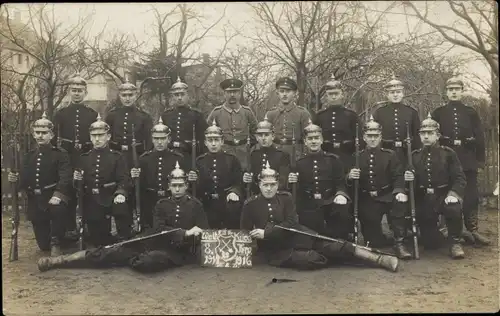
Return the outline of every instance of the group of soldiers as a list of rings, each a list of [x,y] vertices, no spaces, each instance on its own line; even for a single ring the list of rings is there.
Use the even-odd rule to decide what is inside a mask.
[[[447,80],[446,91],[449,102],[436,110],[421,122],[415,109],[402,102],[405,84],[394,78],[385,85],[387,100],[363,125],[356,113],[346,107],[342,84],[333,78],[323,86],[327,107],[312,115],[307,109],[296,104],[297,83],[286,76],[275,82],[280,104],[267,112],[263,121],[258,122],[251,108],[240,104],[242,80],[226,79],[219,85],[225,94],[225,102],[213,109],[206,120],[200,111],[189,106],[188,86],[179,79],[170,89],[172,107],[166,110],[154,126],[152,117],[136,105],[137,87],[127,81],[119,87],[119,105],[112,109],[103,120],[97,112],[84,104],[87,82],[77,74],[69,83],[71,104],[55,113],[52,123],[45,115],[32,124],[32,133],[38,146],[24,156],[20,173],[9,172],[9,181],[16,183],[28,195],[28,213],[39,248],[52,254],[39,262],[39,269],[80,265],[108,266],[129,265],[140,271],[159,270],[186,263],[196,252],[203,229],[248,229],[271,265],[310,269],[340,260],[361,260],[392,270],[398,262],[358,243],[359,227],[366,244],[376,248],[393,246],[396,258],[407,260],[413,256],[405,241],[418,236],[425,249],[439,248],[444,240],[438,225],[440,215],[446,222],[451,258],[463,258],[462,239],[480,245],[489,245],[489,240],[478,232],[478,208],[477,169],[484,165],[485,147],[481,123],[476,110],[460,102],[465,84],[457,77]],[[96,248],[62,256],[61,247],[74,236],[80,235],[84,226],[86,243]],[[112,246],[138,235],[163,234],[138,246]],[[384,213],[394,235],[392,240],[383,234],[381,224]],[[411,219],[420,229],[409,232]],[[112,221],[116,227],[116,235],[111,234]],[[410,216],[413,203],[416,213]],[[317,234],[324,239],[310,237]]]

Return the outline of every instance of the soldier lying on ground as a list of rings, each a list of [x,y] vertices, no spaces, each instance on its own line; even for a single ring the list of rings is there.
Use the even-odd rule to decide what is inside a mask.
[[[107,268],[121,266],[128,266],[137,271],[145,273],[159,271],[197,261],[197,254],[199,254],[199,246],[198,237],[203,230],[208,228],[207,220],[201,202],[186,193],[188,185],[185,172],[177,166],[169,175],[169,188],[173,195],[158,201],[153,213],[153,228],[144,235],[153,233],[166,232],[163,236],[140,243],[102,247],[96,249],[80,251],[70,255],[41,258],[38,262],[39,271],[45,271],[57,268]]]
[[[314,235],[318,233],[299,224],[294,202],[291,193],[278,191],[278,174],[268,165],[259,176],[261,193],[248,199],[243,206],[241,221],[241,229],[250,230],[250,237],[257,239],[258,252],[262,254],[270,265],[281,267],[295,268],[305,270],[325,267],[329,264],[342,261],[358,261],[371,264],[393,271],[397,271],[398,261],[396,257],[377,254],[365,248],[343,240],[327,241],[314,237],[288,231],[285,229],[296,229]]]

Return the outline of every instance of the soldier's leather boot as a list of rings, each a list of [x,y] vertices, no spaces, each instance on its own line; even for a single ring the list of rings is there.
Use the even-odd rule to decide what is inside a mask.
[[[59,238],[55,237],[51,237],[51,252],[50,256],[52,257],[56,257],[62,255]]]
[[[353,255],[357,258],[359,258],[369,262],[390,271],[395,272],[397,271],[399,262],[398,258],[393,256],[383,255],[375,253],[363,248],[356,246]]]
[[[459,238],[452,238],[451,241],[450,250],[450,254],[451,258],[456,259],[463,259],[465,256],[465,254],[459,241]]]
[[[55,257],[43,257],[38,260],[38,265],[39,271],[43,272],[48,270],[57,268],[68,267],[74,264],[74,263],[84,261],[87,251],[83,250],[69,255],[62,255]]]
[[[472,236],[473,242],[474,244],[479,245],[489,245],[490,241],[485,237],[478,233],[478,216],[477,212],[472,212],[467,219],[467,228],[470,232],[470,236]]]
[[[483,236],[476,230],[477,231],[472,231],[471,234],[472,235],[474,239],[476,244],[483,245],[489,245],[491,244],[490,240]]]
[[[412,254],[408,251],[403,243],[404,239],[405,238],[400,237],[395,240],[394,248],[395,254],[396,252],[397,257],[403,260],[408,260],[412,258]]]

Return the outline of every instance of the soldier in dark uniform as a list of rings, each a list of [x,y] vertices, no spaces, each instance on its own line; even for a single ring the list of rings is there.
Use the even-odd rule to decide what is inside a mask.
[[[209,115],[207,121],[209,125],[215,120],[216,124],[221,128],[224,138],[224,142],[222,148],[224,151],[237,157],[241,166],[245,171],[248,167],[247,156],[248,147],[247,140],[250,136],[250,146],[254,145],[253,134],[255,132],[257,121],[255,115],[249,106],[240,105],[241,88],[243,85],[243,81],[236,79],[226,79],[219,84],[224,91],[226,102],[220,106],[216,106]]]
[[[252,150],[250,160],[250,168],[251,172],[245,172],[243,176],[243,183],[251,183],[251,192],[259,192],[258,181],[258,175],[265,166],[266,162],[268,161],[274,170],[278,170],[280,175],[279,188],[281,190],[285,190],[287,186],[287,176],[289,172],[290,164],[290,157],[288,153],[277,149],[273,144],[274,134],[274,130],[272,125],[265,116],[264,121],[258,123],[255,135],[258,142],[258,146]]]
[[[374,119],[382,125],[382,147],[388,149],[394,150],[397,154],[399,159],[405,167],[408,162],[406,144],[405,140],[407,136],[406,124],[408,123],[410,134],[412,149],[416,149],[421,148],[421,144],[419,135],[420,121],[417,110],[401,102],[404,96],[404,84],[394,77],[384,87],[387,93],[388,103],[376,110],[373,115]]]
[[[453,259],[459,259],[464,257],[464,253],[460,243],[460,235],[463,223],[462,218],[462,207],[464,192],[466,185],[466,179],[459,160],[454,150],[448,147],[439,145],[438,140],[440,136],[438,123],[431,118],[429,113],[428,118],[422,122],[420,132],[423,148],[412,151],[414,170],[407,170],[404,176],[406,181],[415,181],[415,195],[417,218],[421,235],[420,239],[425,248],[434,248],[439,246],[439,234],[437,228],[438,214],[442,214],[445,218],[448,229],[448,237],[450,245],[450,254]]]
[[[182,153],[187,161],[191,161],[192,144],[193,134],[193,126],[195,127],[196,147],[196,157],[200,155],[204,152],[204,132],[208,126],[201,111],[189,106],[188,85],[180,81],[179,77],[176,83],[172,85],[170,90],[171,98],[171,104],[175,105],[167,110],[161,115],[162,121],[172,130],[171,139],[171,148]]]
[[[156,272],[196,261],[199,250],[199,236],[203,229],[208,229],[207,220],[201,202],[187,193],[186,174],[180,169],[176,168],[169,174],[169,186],[172,196],[159,200],[154,211],[154,227],[144,234],[147,235],[156,232],[171,232],[147,241],[106,248],[100,247],[96,249],[80,251],[70,255],[48,258],[41,258],[38,262],[39,271],[45,271],[57,268],[108,268],[120,266],[130,266],[133,270],[144,273]],[[197,246],[194,252],[192,248],[193,244]]]
[[[69,90],[71,101],[70,105],[61,109],[55,113],[53,121],[54,125],[55,136],[52,140],[53,145],[60,146],[68,152],[72,169],[74,169],[81,154],[92,149],[92,144],[90,140],[89,129],[90,125],[96,121],[98,113],[93,109],[84,104],[84,99],[88,93],[86,80],[77,74],[69,80]],[[76,223],[76,208],[77,200],[75,190],[71,189],[70,193],[67,212],[67,229],[70,235],[75,235]]]
[[[95,246],[112,244],[111,231],[111,215],[115,220],[119,240],[129,238],[131,231],[131,214],[126,201],[126,197],[131,187],[129,172],[125,158],[120,152],[109,148],[108,144],[110,139],[109,125],[101,120],[99,115],[97,121],[90,126],[90,136],[94,149],[81,155],[76,169],[73,175],[74,181],[83,181],[84,188],[83,199],[83,217],[88,229],[89,242]]]
[[[314,114],[313,123],[321,127],[323,132],[323,141],[322,149],[327,152],[333,153],[339,156],[345,166],[351,165],[352,156],[355,150],[355,146],[356,124],[359,123],[358,115],[353,111],[344,106],[344,97],[341,83],[332,76],[331,80],[324,85],[324,89],[328,106]],[[360,124],[358,124],[358,130],[361,130]]]
[[[210,227],[216,229],[226,228],[231,229],[237,229],[239,226],[241,206],[243,200],[242,195],[241,181],[243,175],[241,166],[237,157],[222,150],[224,136],[221,128],[217,126],[214,121],[212,126],[209,126],[205,132],[205,144],[208,148],[208,152],[198,157],[197,162],[198,178],[197,191],[204,205]]]
[[[297,204],[299,219],[300,223],[318,232],[329,236],[352,240],[352,234],[354,227],[354,221],[352,215],[349,211],[348,202],[350,199],[346,191],[344,167],[341,160],[337,155],[325,152],[320,148],[323,142],[322,135],[322,129],[318,126],[311,123],[304,129],[304,141],[309,153],[297,161],[296,172],[289,173],[288,183],[298,183],[297,196]]]
[[[32,126],[32,134],[37,143],[36,148],[26,154],[23,158],[20,173],[19,189],[26,192],[28,199],[28,205],[27,212],[28,218],[32,223],[35,236],[39,248],[43,251],[51,251],[52,256],[60,255],[60,244],[65,232],[65,223],[67,206],[71,190],[71,169],[68,154],[65,150],[51,145],[50,142],[53,137],[53,123],[47,119],[44,112],[42,118],[34,122]],[[7,179],[11,182],[18,182],[19,174],[10,172]]]
[[[370,251],[343,240],[334,241],[328,241],[280,229],[277,225],[310,233],[316,235],[314,231],[298,223],[298,219],[292,195],[288,192],[278,191],[278,173],[267,165],[259,175],[259,182],[260,194],[253,196],[245,201],[242,212],[241,223],[241,229],[250,231],[250,236],[257,240],[258,254],[262,254],[267,262],[271,265],[279,267],[294,268],[304,270],[316,269],[325,267],[330,263],[356,259],[361,262],[368,263],[393,271],[397,271],[398,258],[376,254]]]
[[[303,129],[307,126],[311,116],[308,110],[301,106],[296,105],[295,101],[297,89],[297,84],[293,79],[286,77],[282,77],[277,80],[276,85],[277,93],[280,99],[280,104],[266,113],[268,119],[275,129],[275,137],[274,141],[278,149],[283,150],[292,156],[292,150],[295,150],[297,159],[304,155],[304,151],[302,133]],[[292,145],[292,138],[295,138],[296,145]]]
[[[463,204],[463,211],[466,230],[472,233],[471,242],[475,242],[480,245],[486,245],[491,244],[489,240],[478,232],[478,212],[479,196],[477,182],[477,168],[484,168],[485,156],[485,145],[483,128],[478,113],[471,107],[467,106],[461,102],[464,85],[461,79],[455,77],[449,79],[446,84],[447,95],[449,100],[448,104],[438,108],[433,112],[432,116],[440,125],[440,129],[441,135],[440,144],[452,148],[457,154],[459,158],[467,180],[467,184]],[[470,234],[462,234],[465,239]]]
[[[403,243],[405,231],[405,216],[408,198],[405,192],[404,170],[394,151],[380,147],[382,130],[381,126],[371,118],[365,125],[363,137],[367,147],[359,153],[359,169],[352,163],[348,178],[348,186],[353,186],[353,180],[358,179],[360,184],[359,205],[359,215],[363,234],[365,242],[369,242],[374,247],[384,246],[384,236],[381,229],[381,221],[384,213],[391,218],[392,228],[394,232],[394,249],[399,259],[409,259],[413,256],[408,251]]]
[[[154,146],[153,150],[145,152],[139,159],[140,168],[131,168],[131,178],[140,177],[141,207],[141,225],[146,229],[152,227],[153,223],[152,211],[158,200],[162,199],[170,195],[167,176],[175,167],[178,161],[184,170],[189,170],[189,161],[185,159],[181,153],[168,149],[171,131],[169,127],[163,124],[161,117],[159,123],[152,128],[152,141]],[[191,181],[196,181],[196,173],[194,173],[194,179]]]

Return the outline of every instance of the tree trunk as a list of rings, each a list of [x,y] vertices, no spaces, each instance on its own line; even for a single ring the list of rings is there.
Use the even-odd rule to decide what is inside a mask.
[[[303,106],[307,108],[309,111],[309,105],[306,105],[305,102],[306,81],[307,79],[307,70],[304,64],[298,64],[297,67],[296,75],[297,79],[297,92],[298,94],[297,99],[297,103],[299,106]]]

